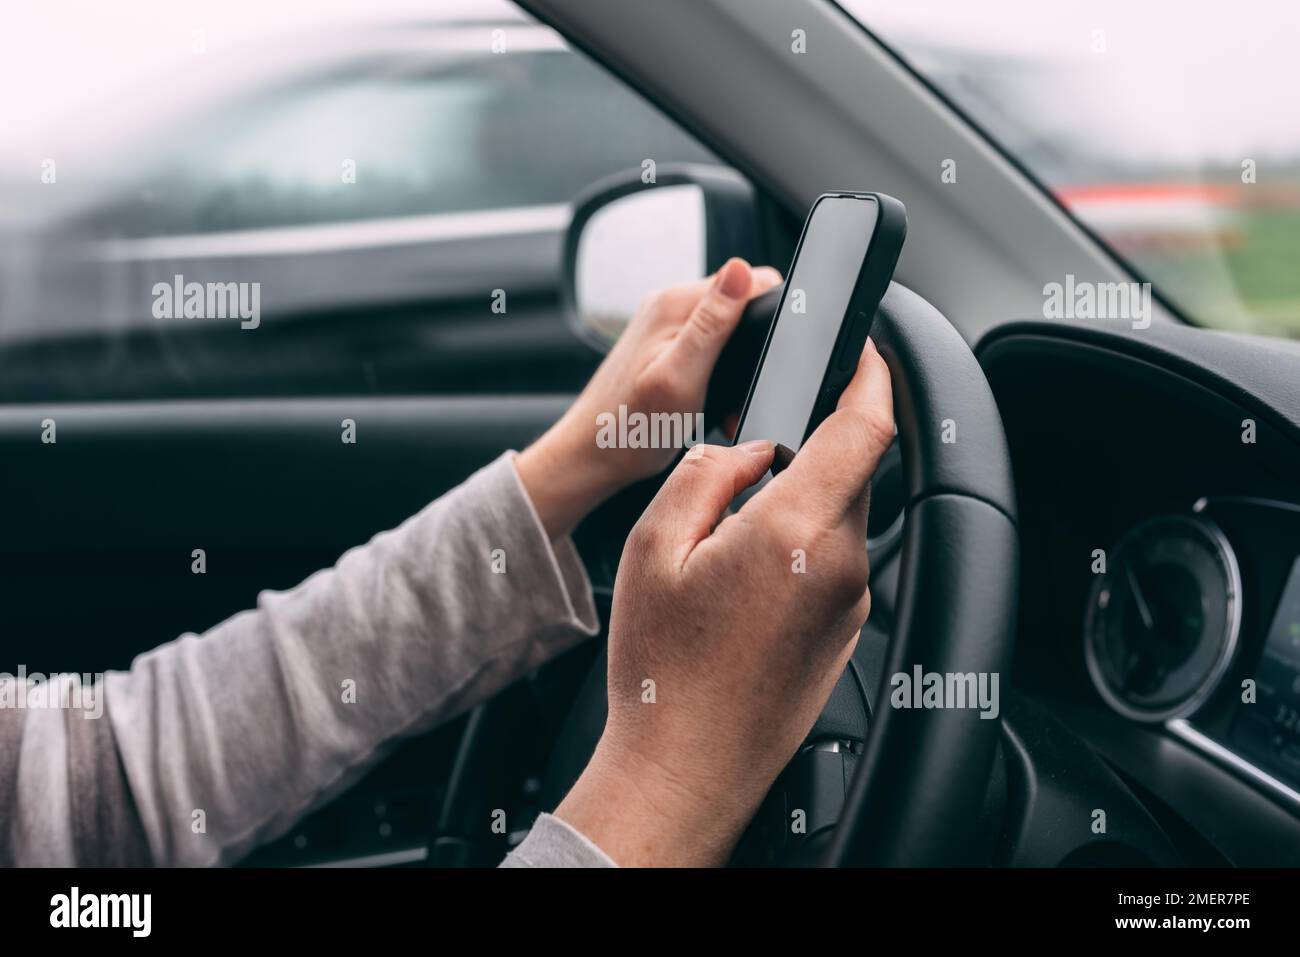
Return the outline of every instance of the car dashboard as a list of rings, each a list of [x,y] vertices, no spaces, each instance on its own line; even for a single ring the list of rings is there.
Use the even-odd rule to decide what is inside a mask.
[[[1300,481],[1300,351],[1291,343],[1170,326],[1136,330],[1125,325],[1024,322],[1001,327],[976,350],[996,396],[1007,433],[1017,486],[1021,525],[1020,614],[1012,687],[1059,718],[1101,755],[1145,803],[1190,863],[1300,864]]]

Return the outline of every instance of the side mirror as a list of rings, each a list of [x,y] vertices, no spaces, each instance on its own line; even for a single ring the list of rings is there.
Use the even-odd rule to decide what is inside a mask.
[[[622,194],[591,212],[582,229],[577,233],[573,261],[574,317],[581,335],[598,346],[608,349],[621,335],[639,302],[651,290],[693,281],[707,274],[704,192],[695,184],[680,184]]]
[[[595,349],[607,352],[620,336],[643,299],[655,290],[704,278],[735,255],[758,265],[769,261],[754,190],[742,176],[725,167],[679,164],[660,166],[654,183],[644,183],[639,167],[595,183],[577,199],[565,242],[562,293],[568,321],[577,334]],[[707,427],[713,427],[742,405],[780,298],[780,286],[752,301],[715,368],[704,412]]]
[[[761,247],[756,200],[753,189],[742,176],[724,167],[674,163],[658,168],[654,182],[644,183],[640,168],[619,173],[597,183],[577,198],[565,243],[564,288],[568,316],[579,336],[595,347],[606,352],[619,337],[644,297],[660,288],[701,279],[721,266],[731,255],[757,261]]]

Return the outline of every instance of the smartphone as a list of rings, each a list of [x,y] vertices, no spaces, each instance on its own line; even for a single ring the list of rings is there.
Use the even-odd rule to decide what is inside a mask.
[[[734,443],[766,438],[779,446],[773,475],[786,466],[820,422],[834,410],[845,387],[852,379],[878,306],[891,280],[906,233],[906,209],[900,201],[880,193],[826,193],[816,200],[804,226],[784,290],[741,413]]]

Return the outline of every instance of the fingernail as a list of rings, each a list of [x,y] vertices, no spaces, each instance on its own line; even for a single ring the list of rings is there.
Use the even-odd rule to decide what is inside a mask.
[[[751,273],[750,268],[744,260],[731,259],[720,269],[715,282],[715,287],[719,293],[729,298],[738,299],[748,294],[751,283]]]
[[[742,450],[752,455],[761,456],[765,456],[771,453],[774,447],[772,442],[767,440],[751,440],[740,444],[737,448]]]

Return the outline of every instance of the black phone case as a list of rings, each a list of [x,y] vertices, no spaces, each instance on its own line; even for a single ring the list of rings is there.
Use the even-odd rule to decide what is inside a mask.
[[[836,198],[874,199],[878,205],[878,217],[831,355],[801,445],[823,420],[834,410],[843,391],[852,379],[881,300],[889,286],[906,236],[907,218],[904,203],[883,193],[841,192],[825,192],[815,201],[805,222],[787,277],[793,277],[809,224],[819,204],[824,200]],[[753,394],[789,290],[787,281],[770,326],[742,408],[736,439],[741,439]]]

